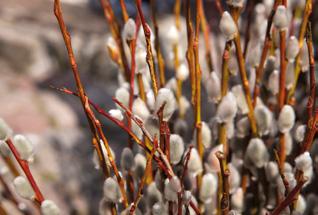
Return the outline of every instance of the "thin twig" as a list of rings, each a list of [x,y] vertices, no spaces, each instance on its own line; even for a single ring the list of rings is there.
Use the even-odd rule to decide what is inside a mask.
[[[10,149],[14,156],[16,160],[25,174],[31,186],[34,191],[35,195],[35,202],[39,203],[40,204],[45,200],[42,193],[37,184],[30,170],[29,165],[27,161],[22,159],[21,158],[19,153],[15,147],[11,139],[7,139],[6,143]]]
[[[218,158],[220,166],[221,171],[222,185],[222,195],[220,205],[222,214],[225,215],[229,214],[230,205],[229,196],[230,198],[229,191],[229,178],[230,172],[228,168],[226,166],[226,158],[224,154],[220,151],[219,151],[217,152],[216,153],[216,157]]]
[[[151,33],[149,27],[146,22],[142,9],[141,4],[141,0],[135,0],[136,4],[136,5],[141,22],[142,26],[143,26],[144,34],[146,41],[147,54],[146,58],[150,73],[153,89],[155,97],[157,96],[158,91],[158,87],[156,74],[154,61],[154,57],[152,52],[151,41]]]

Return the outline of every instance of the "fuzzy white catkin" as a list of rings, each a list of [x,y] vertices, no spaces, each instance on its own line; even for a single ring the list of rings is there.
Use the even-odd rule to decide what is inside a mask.
[[[188,78],[189,74],[189,70],[186,64],[187,63],[181,63],[177,69],[176,74],[176,78],[182,81],[184,81]]]
[[[265,167],[265,174],[268,181],[271,182],[275,181],[279,176],[279,172],[278,167],[276,163],[272,161],[271,161],[267,163]]]
[[[125,147],[122,152],[121,155],[121,167],[126,170],[130,170],[134,165],[134,157],[133,153],[131,149],[127,147]]]
[[[231,207],[236,210],[241,211],[243,211],[244,201],[244,193],[242,189],[243,188],[238,188],[234,194],[232,195],[231,200]]]
[[[201,184],[199,196],[201,201],[205,203],[211,202],[213,197],[216,193],[217,189],[217,177],[211,173],[206,173],[208,174],[203,175],[202,180],[202,184]]]
[[[21,176],[19,176],[14,179],[13,184],[17,193],[22,197],[28,199],[32,199],[34,195],[34,192],[31,186],[25,177]]]
[[[32,142],[24,136],[19,134],[14,136],[13,141],[15,147],[19,154],[21,159],[25,160],[29,160],[33,155],[34,151],[34,147]]]
[[[300,194],[298,197],[296,204],[295,211],[296,212],[299,214],[304,214],[306,209],[307,204],[306,201],[302,195]]]
[[[103,190],[105,199],[110,202],[115,203],[116,203],[120,202],[121,196],[121,195],[118,183],[111,177],[110,177],[105,180]]]
[[[109,114],[116,119],[120,121],[122,121],[124,117],[123,116],[122,112],[118,109],[112,109],[108,111]]]
[[[172,190],[170,186],[169,179],[166,179],[164,185],[164,196],[167,201],[169,201],[176,202],[178,198],[177,195],[177,193]]]
[[[252,138],[254,139],[251,139],[246,150],[246,155],[254,165],[258,168],[259,168],[263,167],[266,163],[269,157],[269,155],[266,147],[262,139],[256,138]]]
[[[309,60],[308,49],[307,44],[308,43],[304,42],[300,52],[300,57],[301,69],[303,72],[308,71],[309,67]]]
[[[214,102],[218,102],[220,100],[221,94],[221,85],[220,80],[216,72],[211,72],[209,77],[206,83],[206,89],[208,96],[209,99]]]
[[[141,73],[141,69],[142,70],[147,67],[146,55],[147,55],[146,51],[144,49],[140,48],[136,49],[135,57],[136,65],[136,74]]]
[[[233,40],[237,33],[237,27],[231,15],[226,11],[222,14],[222,16],[219,25],[221,32],[223,33],[227,40]]]
[[[135,172],[137,175],[137,176],[141,177],[144,173],[144,171],[146,167],[147,160],[146,160],[145,156],[139,153],[137,153],[134,158],[135,168]]]
[[[125,36],[123,36],[126,40],[130,41],[134,39],[136,34],[136,25],[135,21],[131,18],[129,18],[125,24],[124,26],[123,35]]]
[[[289,105],[284,105],[279,115],[278,122],[279,131],[282,133],[285,133],[290,131],[294,125],[295,121],[295,113],[293,108]]]
[[[179,110],[180,114],[184,116],[189,108],[190,108],[190,103],[186,97],[185,96],[181,96],[179,100]]]
[[[173,45],[179,44],[178,43],[180,38],[180,34],[178,30],[175,25],[171,25],[167,33],[167,38],[168,42],[172,44]]]
[[[290,61],[287,63],[286,70],[286,75],[285,86],[287,90],[290,90],[293,86],[295,80],[294,63]]]
[[[111,36],[110,36],[107,38],[106,45],[109,49],[115,50],[113,51],[119,51],[117,49],[117,45],[113,37]]]
[[[286,30],[288,27],[288,19],[286,7],[282,5],[279,5],[277,8],[276,12],[274,16],[274,24],[277,29],[281,31]]]
[[[195,176],[202,172],[203,170],[202,162],[197,150],[198,149],[192,148],[190,154],[190,158],[188,162],[188,171],[194,176]]]
[[[5,141],[10,137],[11,137],[11,136],[13,132],[12,130],[2,118],[0,118],[0,140]]]
[[[170,137],[170,161],[172,164],[176,164],[180,162],[181,159],[184,152],[184,144],[183,140],[180,135],[175,134],[171,134]]]
[[[295,165],[297,169],[302,171],[304,172],[310,168],[312,167],[312,163],[313,163],[310,155],[308,151],[304,152],[304,153],[300,155],[295,158]]]
[[[164,103],[165,104],[163,110],[163,119],[164,121],[168,121],[170,119],[176,108],[176,102],[175,97],[173,93],[170,89],[165,88],[161,88],[158,92],[158,94],[155,103],[155,112],[159,112],[158,111]]]
[[[41,211],[42,215],[59,215],[60,213],[60,209],[58,207],[53,201],[49,200],[44,200],[41,204]]]
[[[154,110],[155,99],[154,92],[151,90],[149,90],[146,95],[147,105],[148,106],[150,110]]]
[[[231,122],[234,118],[237,112],[237,105],[235,97],[230,91],[225,97],[223,97],[220,103],[217,108],[216,115],[218,122],[222,123]]]
[[[226,3],[230,6],[242,8],[245,1],[246,0],[227,0]]]
[[[286,57],[290,62],[294,62],[295,59],[299,52],[299,45],[298,40],[295,36],[291,36],[288,41],[286,51]]]
[[[246,104],[245,94],[243,90],[242,85],[237,85],[232,87],[231,91],[233,94],[236,100],[236,102],[241,114],[247,114],[249,110],[248,109],[247,102]]]
[[[202,124],[201,131],[202,143],[205,148],[209,148],[210,147],[212,142],[211,139],[212,139],[211,136],[211,131],[207,123],[206,122],[202,122],[201,126]]]
[[[267,135],[269,132],[272,125],[272,114],[270,110],[264,105],[259,105],[255,107],[254,112],[255,117],[259,134],[260,136]]]
[[[126,88],[122,87],[121,87],[117,89],[115,93],[115,98],[120,102],[126,107],[128,107],[129,103],[129,95],[130,97],[128,90]],[[118,105],[117,105],[118,107],[120,106]]]
[[[230,172],[229,180],[230,188],[230,194],[233,194],[240,186],[241,181],[241,177],[239,172],[237,168],[232,164],[234,163],[229,163],[228,167]]]
[[[6,157],[10,155],[11,154],[11,150],[10,149],[6,143],[5,141],[0,140],[0,153],[4,156]]]
[[[291,135],[290,132],[286,132],[288,133],[285,133],[284,137],[285,141],[285,152],[287,156],[290,155],[293,149],[293,140]]]
[[[274,95],[276,95],[278,93],[279,89],[279,72],[278,70],[274,70],[270,75],[268,80],[268,84],[267,87],[270,92]]]
[[[138,97],[134,100],[132,108],[132,112],[137,116],[144,121],[149,117],[150,113],[146,105],[142,99]]]
[[[298,142],[302,142],[304,140],[306,129],[306,125],[299,125],[296,129],[294,135],[295,140]]]
[[[245,117],[241,118],[238,122],[237,120],[236,127],[236,131],[235,133],[238,138],[243,138],[247,136],[250,132],[250,125],[248,117]]]

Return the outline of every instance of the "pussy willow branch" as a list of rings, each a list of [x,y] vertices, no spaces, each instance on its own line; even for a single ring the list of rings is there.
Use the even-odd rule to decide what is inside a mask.
[[[154,61],[154,57],[152,52],[151,41],[151,33],[149,27],[146,22],[142,9],[141,4],[141,0],[135,0],[136,4],[136,5],[141,22],[142,26],[143,26],[144,34],[146,40],[147,52],[146,60],[149,68],[152,84],[155,97],[157,96],[158,92],[158,87],[156,74]]]
[[[16,160],[25,174],[25,175],[29,182],[31,186],[34,191],[35,195],[35,203],[41,204],[45,199],[44,199],[43,195],[36,182],[30,170],[29,165],[27,161],[22,159],[21,158],[19,153],[15,147],[11,139],[7,139],[6,143],[10,149]]]
[[[125,23],[128,21],[129,17],[126,6],[125,1],[126,0],[120,0],[120,4],[122,13],[123,19]]]
[[[104,15],[107,21],[111,31],[112,35],[115,40],[120,52],[121,62],[122,60],[122,65],[126,81],[129,81],[129,68],[127,58],[125,54],[122,38],[121,37],[119,25],[114,14],[112,7],[109,1],[110,0],[100,0],[101,4],[103,9]]]
[[[160,87],[164,87],[166,81],[165,78],[165,65],[164,58],[163,58],[160,44],[159,31],[159,29],[156,16],[156,9],[157,9],[156,5],[157,1],[155,0],[151,0],[151,9],[152,21],[154,26],[155,40],[155,48],[157,56],[158,67],[159,71],[159,81]]]
[[[105,147],[107,151],[109,162],[110,162],[117,179],[121,192],[123,199],[124,206],[127,207],[128,205],[127,196],[124,187],[124,182],[118,171],[117,167],[115,163],[108,143],[102,129],[101,124],[97,119],[92,111],[91,112],[90,106],[80,79],[79,73],[73,52],[71,44],[71,39],[64,22],[61,9],[59,0],[55,0],[54,9],[55,14],[60,26],[61,31],[67,48],[70,62],[72,66],[72,70],[76,81],[78,92],[79,90],[79,96],[82,102],[82,105],[87,116],[88,120],[90,123],[92,132],[97,140],[101,138]],[[105,169],[106,161],[105,157],[104,157],[103,153],[99,154],[103,156],[99,158],[102,163],[103,169]],[[107,177],[108,173],[104,170]],[[99,149],[101,152],[101,145]],[[99,140],[98,142],[100,144],[101,144]]]
[[[284,169],[282,167],[281,161],[282,162],[278,154],[277,150],[274,150],[274,154],[276,162],[277,162],[279,173],[284,185],[285,189],[285,196],[289,193],[290,189],[289,188],[289,183],[286,177],[285,178]],[[278,188],[279,190],[279,187]]]
[[[254,88],[253,93],[253,106],[255,107],[258,95],[259,95],[260,91],[262,75],[263,75],[263,71],[267,56],[267,54],[271,47],[272,43],[271,32],[273,20],[275,14],[280,1],[281,0],[275,0],[274,4],[268,19],[267,24],[266,33],[262,51],[261,58],[258,66],[256,70],[256,76]]]
[[[120,121],[114,118],[107,113],[101,108],[88,99],[87,102],[92,105],[93,108],[99,113],[116,124],[117,125],[130,135],[146,152],[151,153],[153,149],[155,142],[154,140],[144,126],[142,121],[136,117],[130,112],[128,108],[122,105],[119,101],[114,98],[112,99],[124,110],[125,110],[127,117],[133,120],[142,131],[145,136],[151,141],[152,145],[152,147],[149,145],[145,145],[131,130],[131,129],[126,126]],[[158,156],[156,155],[152,156],[157,163],[159,167],[168,177],[168,178],[172,178],[175,175],[171,166],[168,160],[163,152],[160,148],[157,148]],[[79,95],[76,93],[66,88],[54,88],[64,93],[78,97]],[[190,204],[192,208],[196,211],[196,214],[200,214],[199,210],[198,209],[195,204],[191,201]]]
[[[221,100],[227,94],[228,90],[229,72],[228,63],[230,56],[231,41],[227,41],[225,45],[225,46],[222,59],[222,67],[221,94]],[[223,150],[226,157],[227,157],[229,150],[227,142],[226,125],[225,123],[221,123],[219,126],[219,141],[223,146]]]
[[[84,88],[81,81],[80,76],[77,65],[72,48],[71,39],[70,35],[65,25],[62,13],[60,2],[60,0],[55,0],[54,3],[54,13],[58,21],[63,38],[67,49],[69,61],[71,65],[73,74],[76,84],[79,97],[81,101],[84,112],[89,123],[90,129],[93,136],[93,140],[92,141],[93,143],[97,143],[96,147],[97,153],[99,157],[99,160],[103,169],[105,176],[108,176],[109,174],[108,170],[105,164],[106,159],[101,151],[101,146],[99,142],[99,137],[97,132],[96,127],[92,121],[90,119],[85,107],[85,97],[86,97]]]
[[[279,31],[280,41],[280,67],[279,86],[278,105],[279,110],[280,112],[285,103],[285,97],[286,91],[285,87],[286,83],[286,56],[285,58],[286,52],[285,54],[286,48],[286,29]],[[281,166],[280,168],[284,169],[284,166],[286,158],[285,133],[280,133],[279,136],[279,143],[280,147],[279,154],[281,162],[280,161]]]
[[[230,198],[229,189],[229,177],[230,173],[227,167],[226,166],[226,158],[224,154],[220,151],[218,151],[217,153],[216,151],[216,156],[219,161],[219,162],[221,173],[222,189],[219,190],[222,191],[220,206],[221,211],[223,215],[228,215],[229,213],[230,205],[230,201],[229,196]]]
[[[238,32],[234,39],[234,41],[236,49],[236,54],[238,61],[240,74],[243,87],[245,93],[245,97],[248,108],[249,109],[248,116],[250,123],[253,136],[258,136],[257,127],[255,118],[254,113],[254,107],[253,107],[250,93],[250,89],[245,66],[245,63],[241,47],[240,36]]]
[[[220,15],[222,15],[224,11],[223,7],[221,3],[221,0],[215,0],[215,4],[218,11]]]
[[[101,123],[100,122],[95,116],[93,112],[92,111],[88,111],[89,116],[96,126],[97,130],[106,149],[109,161],[111,165],[117,180],[119,185],[123,200],[123,203],[125,208],[128,207],[128,202],[127,195],[125,189],[125,182],[118,170],[117,166],[114,160],[109,144],[103,132]],[[88,99],[86,96],[85,107],[90,110],[89,105]]]
[[[281,213],[287,206],[291,204],[294,199],[295,196],[300,190],[306,181],[305,179],[301,179],[297,184],[288,194],[284,200],[277,206],[271,214],[272,215],[277,215],[281,214]]]
[[[310,16],[312,12],[312,0],[306,0],[305,8],[303,16],[298,37],[299,46],[300,50],[302,49],[308,21]],[[289,90],[287,99],[288,99],[289,104],[291,102],[297,86],[299,75],[301,71],[300,60],[300,53],[297,54],[295,61],[295,69],[294,73],[295,77],[293,85],[291,89]]]
[[[186,13],[187,33],[187,40],[188,44],[186,53],[186,57],[188,62],[190,76],[191,88],[191,102],[194,108],[195,102],[196,88],[195,73],[195,69],[194,56],[193,47],[194,39],[193,34],[193,30],[191,18],[191,7],[190,0],[187,0],[186,3]]]

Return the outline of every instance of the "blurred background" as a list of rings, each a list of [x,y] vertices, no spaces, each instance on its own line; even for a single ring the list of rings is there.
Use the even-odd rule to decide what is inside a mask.
[[[98,205],[102,195],[103,176],[100,171],[95,169],[92,160],[92,154],[93,150],[90,141],[90,134],[87,128],[87,123],[79,100],[71,96],[64,95],[50,88],[50,85],[75,89],[66,51],[58,25],[53,13],[53,0],[30,0],[26,1],[12,0],[8,1],[0,0],[0,117],[5,119],[15,132],[27,135],[36,145],[36,157],[31,168],[45,196],[55,201],[61,208],[64,214],[98,214]],[[117,69],[109,60],[106,48],[106,42],[108,34],[108,27],[101,10],[99,0],[61,0],[65,21],[71,33],[73,46],[83,82],[90,98],[107,110],[115,106],[111,99],[117,87]],[[103,121],[105,128],[105,133],[111,144],[114,151],[118,153],[127,142],[127,135],[121,135],[121,130],[117,129],[108,121]],[[173,12],[174,1],[166,0],[158,1],[158,12],[159,19]],[[215,10],[213,1],[205,1],[205,11],[211,21],[210,26],[217,26],[218,19],[210,19],[214,16],[219,16]],[[127,0],[128,13],[135,18],[136,12],[133,0]],[[118,0],[112,0],[113,8],[121,21],[121,14]],[[149,1],[144,1],[144,13],[149,16]]]

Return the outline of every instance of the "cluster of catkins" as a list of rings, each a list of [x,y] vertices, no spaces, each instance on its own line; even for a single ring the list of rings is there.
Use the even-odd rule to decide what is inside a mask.
[[[207,71],[206,58],[200,57],[202,91],[206,90],[207,98],[201,97],[206,100],[202,106],[202,112],[210,108],[214,115],[209,119],[201,122],[201,136],[204,149],[204,157],[200,157],[196,145],[196,128],[187,120],[191,110],[190,95],[178,95],[180,83],[189,81],[188,62],[186,58],[187,40],[184,25],[178,28],[172,20],[167,26],[159,27],[161,45],[164,49],[166,65],[172,67],[171,77],[155,96],[152,86],[151,77],[147,60],[147,45],[142,26],[136,34],[136,22],[130,18],[125,24],[122,31],[122,41],[136,40],[135,60],[136,64],[132,113],[141,121],[152,138],[160,136],[160,125],[157,113],[163,106],[163,121],[168,122],[171,133],[169,142],[170,152],[168,158],[176,176],[168,179],[159,168],[152,168],[153,180],[146,184],[136,212],[143,214],[166,214],[177,213],[179,192],[182,191],[181,196],[183,203],[182,213],[194,214],[198,212],[188,205],[190,198],[203,214],[214,214],[220,212],[220,199],[222,195],[222,177],[220,163],[215,153],[224,151],[219,139],[219,129],[222,124],[226,127],[226,134],[229,150],[226,160],[229,173],[229,207],[231,213],[236,214],[257,212],[263,214],[273,210],[297,184],[295,171],[301,171],[306,179],[303,189],[315,180],[312,156],[308,150],[300,154],[296,152],[305,138],[306,126],[304,119],[296,119],[295,107],[286,103],[279,111],[274,107],[278,105],[277,98],[280,90],[280,41],[279,34],[282,30],[287,32],[285,56],[287,62],[285,86],[284,92],[291,90],[295,82],[295,58],[299,55],[299,63],[304,74],[309,68],[307,44],[303,40],[299,46],[299,39],[294,34],[288,34],[292,25],[293,32],[299,32],[303,16],[295,16],[295,11],[304,12],[306,0],[299,1],[288,1],[287,7],[279,5],[273,18],[273,26],[271,32],[273,47],[266,58],[263,76],[261,80],[261,92],[257,99],[254,109],[254,115],[257,127],[257,134],[252,136],[249,116],[250,110],[246,101],[246,96],[238,72],[238,62],[235,54],[236,50],[234,46],[230,49],[228,68],[230,73],[228,91],[225,96],[221,96],[222,74],[221,69],[223,44],[234,39],[239,33],[240,26],[245,26],[244,20],[239,20],[238,27],[230,13],[224,11],[219,22],[219,29],[223,35],[212,34],[215,41],[212,53],[215,64],[214,71]],[[248,73],[250,90],[252,95],[256,79],[255,71],[259,64],[265,37],[267,23],[275,0],[265,0],[256,4],[253,9],[253,21],[251,21],[249,45],[245,65]],[[124,148],[120,156],[121,171],[125,179],[133,175],[135,189],[138,189],[139,182],[145,173],[147,154],[137,146]],[[101,213],[105,213],[107,203],[120,203],[121,197],[117,180],[108,177],[105,182]],[[129,107],[130,92],[131,86],[119,72],[119,87],[113,96],[126,107]],[[281,214],[303,214],[306,209],[306,198],[300,193],[294,201],[293,207],[286,207]],[[296,159],[284,161],[283,170],[279,172],[279,164],[274,155],[274,149],[280,151],[279,136],[284,139],[284,148],[286,157],[292,156]],[[296,96],[301,95],[295,106],[306,115],[306,110],[303,104],[307,99],[304,92],[300,93],[296,90]],[[124,120],[125,111],[119,107],[108,111],[110,115],[120,121]],[[138,138],[145,139],[143,130],[133,121],[131,129]],[[107,44],[112,53],[120,53],[114,39],[110,37]],[[228,1],[228,7],[244,9],[245,1]],[[154,35],[151,31],[152,54],[156,56]],[[146,97],[141,99],[140,90],[144,90]],[[284,180],[288,182],[289,190],[285,190]],[[130,56],[130,51],[127,45],[125,55]],[[179,64],[177,68],[173,68],[177,57]],[[204,46],[200,51],[200,55],[204,56]],[[173,51],[178,46],[178,57]],[[192,138],[187,138],[189,132],[193,132]],[[181,176],[186,168],[185,178]],[[189,146],[194,146],[189,153]],[[142,77],[140,84],[138,76]],[[128,213],[129,208],[122,213]],[[199,176],[201,183],[197,183]]]
[[[29,164],[32,164],[34,157],[34,144],[26,136],[19,134],[13,135],[12,129],[8,126],[4,120],[0,118],[0,152],[1,156],[5,162],[1,167],[0,174],[2,187],[1,194],[1,200],[10,200],[17,208],[19,210],[25,214],[34,213],[30,209],[28,205],[21,201],[17,199],[13,193],[11,193],[11,182],[13,179],[13,186],[16,193],[22,198],[34,201],[38,205],[40,206],[41,213],[44,215],[59,215],[60,211],[56,204],[53,201],[45,199],[36,199],[35,191],[37,192],[31,184],[36,182],[30,180],[32,174],[29,170]],[[17,173],[15,166],[17,162],[10,162],[14,157],[20,165],[26,175],[27,176],[19,175],[19,170]]]

